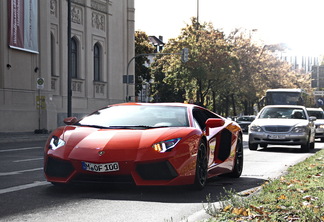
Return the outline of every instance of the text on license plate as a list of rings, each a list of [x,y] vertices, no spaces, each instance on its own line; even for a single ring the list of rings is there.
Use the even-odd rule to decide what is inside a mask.
[[[285,135],[268,135],[268,139],[285,139]]]
[[[85,162],[82,161],[82,169],[87,171],[98,172],[108,172],[117,171],[119,170],[119,166],[118,162],[108,163],[101,164],[97,164],[93,163]]]

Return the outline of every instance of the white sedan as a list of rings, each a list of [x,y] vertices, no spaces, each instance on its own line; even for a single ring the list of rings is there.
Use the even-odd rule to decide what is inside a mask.
[[[249,127],[249,150],[257,150],[259,144],[262,148],[266,148],[268,144],[285,145],[301,145],[301,152],[309,152],[309,150],[314,148],[315,138],[315,126],[314,122],[316,119],[316,117],[310,117],[307,112],[305,106],[279,105],[273,105],[269,106],[265,106],[258,114],[256,118]]]

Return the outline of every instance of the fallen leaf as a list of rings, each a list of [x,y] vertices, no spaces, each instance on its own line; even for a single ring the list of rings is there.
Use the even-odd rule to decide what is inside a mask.
[[[276,199],[279,200],[284,200],[288,198],[283,194],[282,194]]]

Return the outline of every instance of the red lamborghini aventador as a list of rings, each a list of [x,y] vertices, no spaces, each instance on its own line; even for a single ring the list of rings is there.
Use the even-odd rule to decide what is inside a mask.
[[[243,166],[243,155],[242,132],[238,124],[197,105],[176,103],[127,103],[113,105],[103,108],[79,120],[74,117],[64,119],[66,126],[59,127],[51,133],[45,145],[44,170],[47,180],[55,184],[81,182],[120,183],[130,182],[139,185],[180,185],[191,184],[200,190],[204,187],[208,178],[219,175],[224,174],[234,177],[240,177]]]

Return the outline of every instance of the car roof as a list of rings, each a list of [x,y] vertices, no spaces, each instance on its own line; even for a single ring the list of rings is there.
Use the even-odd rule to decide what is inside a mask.
[[[323,111],[323,109],[321,108],[306,108],[306,110],[311,111]]]
[[[108,105],[108,107],[115,106],[169,106],[186,107],[197,107],[205,109],[205,108],[199,106],[194,104],[181,103],[177,102],[159,103],[142,103],[130,102],[128,103],[124,103],[114,104]]]
[[[294,105],[269,105],[262,108],[272,108],[270,107],[279,108],[298,108],[305,109],[305,107],[304,106]]]

